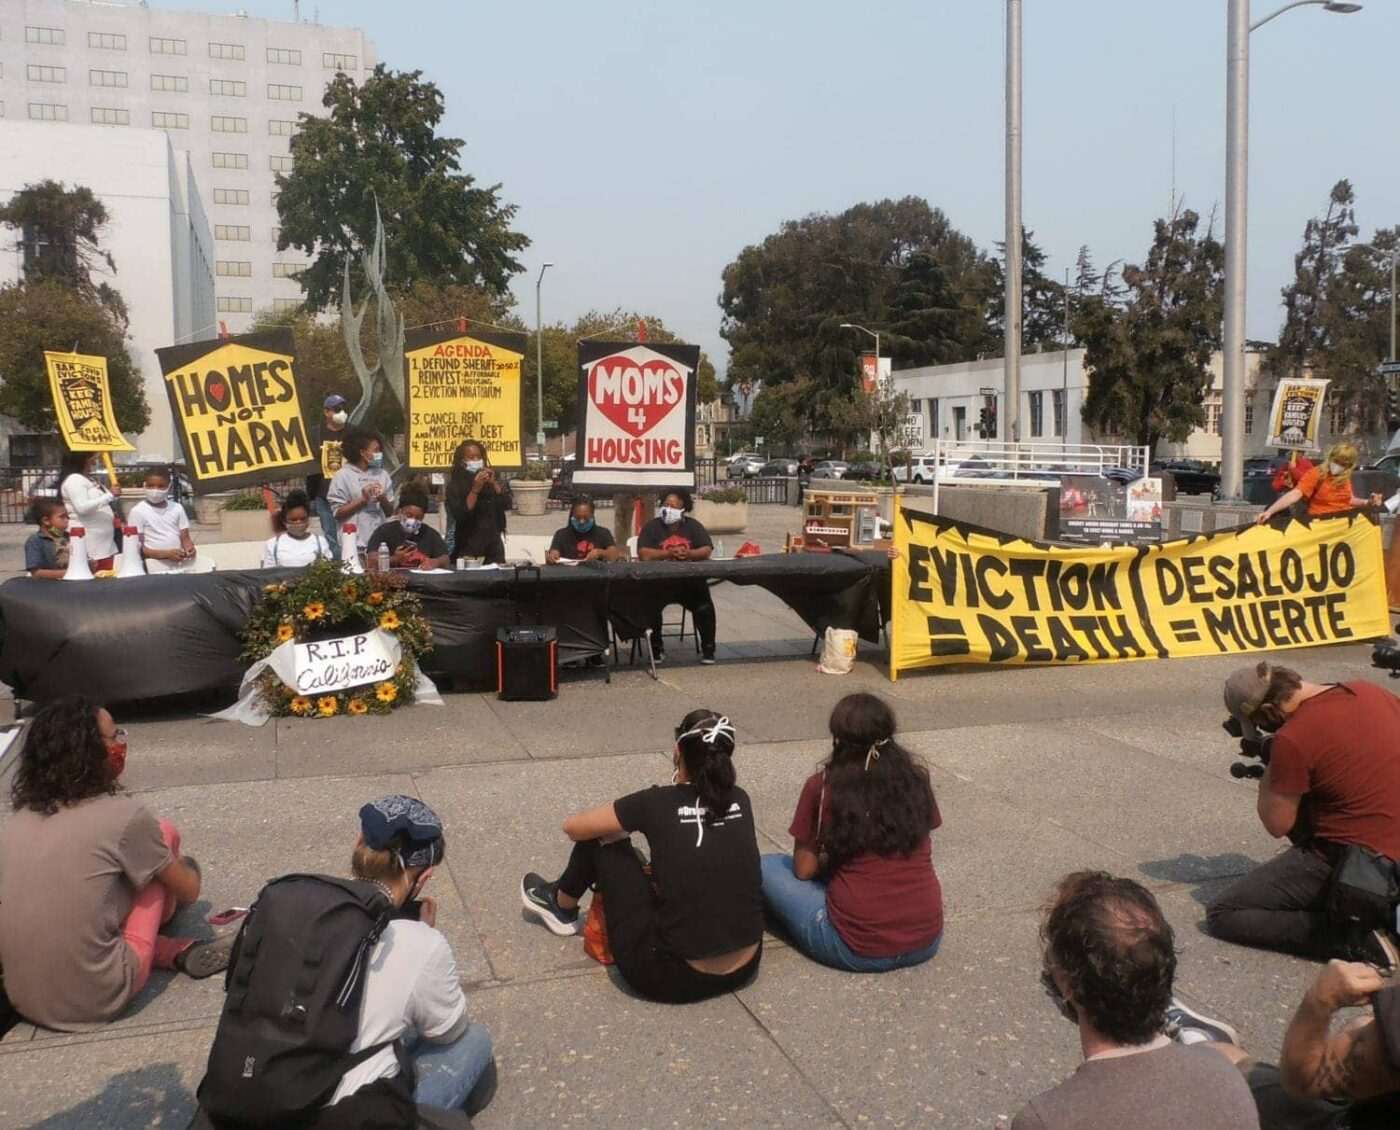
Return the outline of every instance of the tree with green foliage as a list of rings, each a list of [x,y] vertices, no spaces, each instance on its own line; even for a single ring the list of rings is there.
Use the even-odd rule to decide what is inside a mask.
[[[1352,243],[1358,233],[1353,186],[1345,178],[1332,187],[1324,213],[1306,221],[1302,246],[1295,258],[1295,277],[1282,291],[1285,315],[1278,341],[1264,356],[1263,371],[1276,378],[1309,376],[1329,380],[1328,401],[1340,406],[1348,431],[1366,434],[1385,424],[1385,386],[1375,369],[1389,354],[1390,266],[1400,229],[1379,229],[1368,246]]]
[[[0,412],[37,431],[54,431],[56,423],[43,351],[69,349],[106,358],[116,423],[129,436],[145,430],[151,419],[140,372],[127,347],[127,307],[116,289],[96,274],[118,272],[115,260],[102,245],[102,234],[109,217],[105,207],[88,188],[47,180],[21,188],[0,210],[0,224],[17,230],[23,270],[21,281],[0,288]]]
[[[1062,347],[1064,339],[1064,284],[1049,278],[1043,271],[1048,255],[1034,240],[1034,232],[1022,228],[1022,348],[1028,352]],[[997,242],[997,255],[990,261],[987,325],[988,332],[999,344],[1004,343],[1005,325],[1005,242]]]
[[[1074,311],[1074,331],[1085,347],[1090,386],[1082,412],[1084,421],[1103,433],[1124,435],[1154,451],[1161,438],[1179,443],[1204,422],[1203,400],[1211,382],[1210,360],[1222,342],[1224,251],[1211,226],[1200,232],[1200,217],[1189,209],[1154,224],[1154,241],[1143,264],[1123,266],[1121,299],[1116,286],[1100,282],[1099,291],[1080,298]]]
[[[441,91],[418,72],[394,72],[380,64],[361,84],[342,72],[328,83],[322,100],[326,116],[300,115],[300,131],[292,140],[293,171],[278,177],[279,251],[295,247],[306,253],[311,264],[300,276],[309,310],[321,310],[339,299],[345,262],[351,261],[352,286],[362,286],[357,253],[374,239],[377,208],[387,231],[387,277],[395,288],[422,283],[470,286],[505,299],[511,277],[523,269],[515,256],[529,245],[527,237],[511,229],[517,207],[500,201],[500,184],[482,188],[461,167],[462,139],[437,136],[444,106]]]

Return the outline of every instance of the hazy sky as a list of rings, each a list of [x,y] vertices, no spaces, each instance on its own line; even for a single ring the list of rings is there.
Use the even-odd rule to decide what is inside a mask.
[[[723,366],[728,352],[719,336],[721,271],[745,245],[759,241],[785,220],[883,197],[922,195],[986,249],[1003,235],[1004,3],[1000,0],[743,0],[488,4],[459,0],[320,0],[320,20],[362,26],[394,69],[420,69],[445,90],[447,131],[466,140],[464,167],[520,207],[517,227],[532,238],[516,288],[519,314],[533,324],[538,264],[553,261],[543,287],[545,321],[618,306],[654,311]],[[1059,278],[1084,243],[1100,264],[1142,257],[1172,192],[1172,115],[1176,121],[1175,184],[1186,205],[1223,223],[1226,0],[1025,0],[1024,216]],[[1400,2],[1369,0],[1363,12],[1348,17],[1300,7],[1253,34],[1249,335],[1273,338],[1280,322],[1279,289],[1289,278],[1304,223],[1343,175],[1355,183],[1362,234],[1400,221],[1400,151],[1385,125],[1392,120]],[[215,8],[290,19],[292,0],[242,0]],[[1284,1],[1253,0],[1256,20]]]

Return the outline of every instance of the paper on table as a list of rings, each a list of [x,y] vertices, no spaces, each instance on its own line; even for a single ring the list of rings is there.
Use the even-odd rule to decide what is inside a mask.
[[[420,574],[446,574],[452,572],[452,570],[441,568],[435,568],[429,569],[418,568],[411,571]]]

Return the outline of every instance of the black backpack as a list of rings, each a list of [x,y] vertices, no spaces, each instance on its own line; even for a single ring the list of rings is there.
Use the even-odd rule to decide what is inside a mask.
[[[358,1031],[369,953],[395,912],[386,894],[371,882],[295,873],[267,883],[242,924],[225,979],[226,998],[198,1095],[201,1110],[220,1128],[286,1127],[312,1123],[347,1071],[388,1045],[380,1044],[353,1054],[349,1051]],[[411,1096],[411,1082],[401,1070],[395,1082]]]

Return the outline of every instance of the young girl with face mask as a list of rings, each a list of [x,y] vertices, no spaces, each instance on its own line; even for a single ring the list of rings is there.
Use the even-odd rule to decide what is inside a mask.
[[[359,551],[363,554],[375,529],[389,518],[394,510],[392,479],[384,468],[383,440],[374,432],[352,430],[347,433],[341,444],[345,462],[332,479],[328,493],[328,500],[340,526],[352,521],[356,527],[356,541]]]
[[[333,558],[330,545],[320,531],[312,532],[311,503],[303,491],[291,491],[273,521],[280,531],[264,544],[261,568],[293,567],[301,568],[315,561]]]
[[[464,440],[454,452],[453,467],[446,490],[445,504],[452,523],[453,543],[451,558],[481,557],[486,564],[504,563],[504,537],[510,500],[505,487],[496,477],[484,445],[474,440]]]
[[[1327,453],[1322,464],[1313,467],[1302,476],[1297,486],[1283,494],[1258,516],[1256,524],[1264,524],[1275,514],[1288,509],[1303,498],[1308,501],[1307,512],[1310,518],[1346,512],[1354,508],[1381,504],[1380,494],[1365,498],[1354,496],[1352,477],[1359,458],[1358,449],[1352,444],[1343,442],[1334,445]]]

